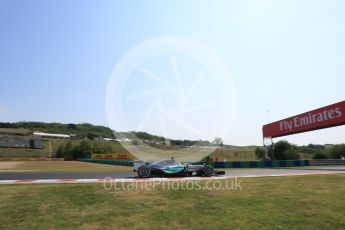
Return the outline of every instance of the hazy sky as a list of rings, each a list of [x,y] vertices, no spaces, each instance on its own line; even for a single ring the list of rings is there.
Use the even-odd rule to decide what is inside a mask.
[[[209,132],[207,124],[221,121],[222,116],[212,113],[212,106],[224,107],[228,101],[234,119],[228,135],[221,134],[227,144],[246,145],[262,143],[261,126],[268,121],[265,111],[269,111],[269,120],[273,121],[323,106],[344,100],[345,70],[345,1],[266,0],[228,1],[162,1],[76,1],[29,1],[1,0],[0,5],[0,121],[36,121],[74,123],[87,122],[97,124],[108,125],[105,106],[106,88],[113,69],[128,51],[145,40],[161,36],[178,36],[201,43],[220,58],[231,73],[233,84],[231,91],[236,93],[236,99],[223,97],[219,102],[214,95],[218,95],[227,80],[222,76],[212,81],[207,70],[200,84],[194,84],[197,77],[206,67],[188,57],[178,54],[161,54],[144,62],[141,66],[160,74],[160,80],[175,81],[173,63],[177,64],[181,79],[174,84],[176,91],[191,92],[190,87],[196,85],[195,95],[191,97],[189,103],[198,106],[200,110],[194,110],[184,118],[183,122],[165,117],[158,123],[157,111],[146,113],[154,97],[143,96],[135,103],[127,98],[160,88],[152,77],[144,81],[143,69],[134,69],[124,86],[122,106],[114,105],[116,109],[122,109],[134,129],[139,129],[174,138],[198,139],[197,128],[208,139],[218,134],[214,130]],[[298,144],[321,143],[344,143],[345,126],[286,137],[284,139]],[[163,94],[158,99],[167,107],[160,110],[168,113],[180,94]],[[121,125],[116,126],[118,130],[129,128]],[[145,114],[149,115],[147,119],[143,122]]]

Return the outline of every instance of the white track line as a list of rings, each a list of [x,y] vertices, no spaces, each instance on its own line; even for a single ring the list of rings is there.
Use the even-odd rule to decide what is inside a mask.
[[[143,182],[155,182],[153,181],[160,182],[183,181],[199,181],[206,180],[204,181],[213,180],[223,180],[235,178],[248,178],[271,177],[277,177],[296,176],[313,175],[328,174],[332,174],[345,173],[345,172],[304,172],[306,173],[283,174],[258,175],[221,176],[207,177],[192,177],[170,178],[132,178],[114,179],[109,177],[100,179],[50,179],[28,180],[0,180],[0,185],[19,184],[72,184],[95,183],[99,183],[110,182],[110,180],[115,183]]]

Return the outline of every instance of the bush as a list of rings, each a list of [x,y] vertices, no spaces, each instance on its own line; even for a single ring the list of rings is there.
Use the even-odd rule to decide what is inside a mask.
[[[72,153],[73,147],[71,142],[69,142],[65,145],[64,150],[64,159],[67,160],[72,160],[73,158]]]
[[[64,146],[59,146],[59,147],[56,154],[58,158],[59,157],[63,157],[66,160],[74,160],[80,158],[89,158],[93,152],[94,147],[92,148],[89,143],[90,142],[85,141],[81,141],[79,145],[73,147],[71,142],[69,142]]]
[[[293,145],[286,141],[279,141],[269,148],[269,156],[271,156],[271,159],[274,160],[296,160],[300,159],[300,156],[298,152],[298,148],[294,145]]]
[[[83,142],[80,142],[79,146],[75,146],[73,149],[72,153],[73,159],[83,158],[87,158],[91,157],[92,151],[92,149],[89,143],[90,142],[85,141],[81,141]]]
[[[271,156],[276,160],[286,160],[286,158],[284,152],[290,148],[291,146],[291,144],[286,141],[280,141],[276,143],[272,146],[272,152]]]
[[[300,155],[298,153],[296,148],[292,146],[293,147],[291,147],[284,152],[285,158],[287,160],[298,160],[300,159]]]
[[[64,151],[64,146],[60,145],[57,150],[56,155],[57,158],[64,158],[64,154],[65,156]]]
[[[314,154],[318,152],[326,150],[324,149],[326,148],[322,145],[320,145],[310,144],[306,146],[302,146],[298,147],[299,152],[310,154]]]
[[[334,145],[330,150],[330,157],[333,159],[341,159],[342,156],[345,156],[345,144],[340,144],[342,145]]]
[[[265,149],[258,147],[256,147],[255,152],[257,158],[260,159],[265,159]]]
[[[326,153],[322,152],[318,152],[314,154],[313,159],[328,159],[328,155]]]

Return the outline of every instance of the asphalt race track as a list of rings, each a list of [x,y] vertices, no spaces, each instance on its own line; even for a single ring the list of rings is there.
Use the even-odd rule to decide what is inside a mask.
[[[136,178],[137,174],[133,172],[120,171],[108,172],[5,172],[1,171],[0,174],[0,180],[37,180],[60,179],[101,179],[106,177],[110,177],[115,179],[128,178]],[[322,167],[313,167],[295,168],[273,169],[236,169],[226,170],[226,176],[237,177],[254,177],[277,176],[307,175],[320,174],[326,174],[345,173],[345,166],[324,166]]]

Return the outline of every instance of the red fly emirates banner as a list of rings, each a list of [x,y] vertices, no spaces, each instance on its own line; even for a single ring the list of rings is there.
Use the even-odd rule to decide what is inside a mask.
[[[309,131],[341,125],[345,125],[345,101],[344,101],[314,110],[288,118],[272,123],[263,126],[263,137],[278,137]]]

